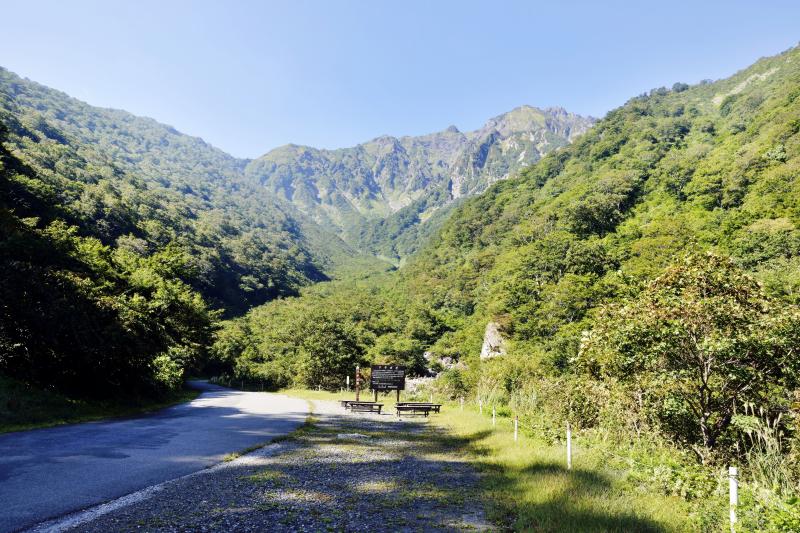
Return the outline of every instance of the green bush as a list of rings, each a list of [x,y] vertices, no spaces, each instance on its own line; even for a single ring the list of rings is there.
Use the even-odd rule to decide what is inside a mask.
[[[177,362],[168,354],[161,354],[154,359],[152,363],[153,373],[153,378],[158,386],[158,388],[174,391],[179,389],[182,385],[184,372],[182,366]]]

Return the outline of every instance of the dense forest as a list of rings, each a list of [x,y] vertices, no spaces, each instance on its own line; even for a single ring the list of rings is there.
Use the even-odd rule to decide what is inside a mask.
[[[296,294],[301,286],[327,279],[340,269],[370,268],[379,262],[360,257],[353,249],[243,176],[244,162],[159,123],[120,111],[96,108],[0,69],[0,237],[2,280],[0,284],[0,370],[5,374],[63,392],[104,397],[122,392],[150,394],[179,387],[183,371],[202,368],[213,325],[220,316],[233,316],[276,297]]]
[[[719,489],[715,468],[733,457],[749,465],[745,529],[789,532],[800,520],[796,497],[800,475],[797,407],[800,312],[800,48],[761,61],[725,80],[655,89],[614,110],[574,142],[457,207],[441,229],[400,271],[356,281],[338,281],[306,289],[301,297],[268,304],[226,324],[217,335],[211,353],[231,375],[278,385],[341,387],[346,371],[358,362],[404,362],[417,372],[444,370],[434,384],[438,393],[454,398],[465,395],[504,406],[533,423],[537,432],[556,437],[567,420],[586,437],[628,444],[642,455],[665,454],[681,468],[639,472],[643,481],[696,502],[698,529],[712,529],[702,503]],[[503,335],[505,355],[483,360],[479,358],[485,328],[492,321]],[[319,362],[336,373],[320,373]]]

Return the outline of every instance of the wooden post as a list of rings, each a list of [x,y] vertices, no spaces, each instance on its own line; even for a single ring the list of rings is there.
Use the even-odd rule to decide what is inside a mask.
[[[376,402],[377,404],[378,398],[378,393],[377,389],[375,389],[373,390],[374,396],[374,402]]]
[[[517,442],[518,440],[518,416],[515,416],[514,421],[514,442]]]
[[[569,422],[567,422],[566,433],[566,445],[567,465],[567,469],[571,471],[572,465],[572,440],[571,427]]]
[[[493,406],[492,411],[492,423],[493,427],[496,427],[496,407]]]
[[[400,389],[397,389],[396,392],[396,403],[400,403]]]
[[[729,467],[729,500],[730,508],[729,512],[730,518],[730,529],[731,533],[735,533],[735,526],[737,519],[736,512],[736,508],[738,505],[738,467]]]
[[[360,368],[357,364],[356,366],[355,383],[356,402],[360,401],[359,400],[360,392],[360,384],[359,380]]]

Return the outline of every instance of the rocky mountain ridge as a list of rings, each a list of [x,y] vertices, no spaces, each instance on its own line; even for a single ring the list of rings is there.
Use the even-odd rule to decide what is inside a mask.
[[[495,182],[507,178],[552,150],[566,145],[591,127],[595,119],[570,113],[559,107],[541,109],[530,106],[522,106],[491,119],[479,129],[464,133],[454,126],[429,135],[396,137],[385,135],[350,148],[328,150],[290,144],[276,149],[250,162],[245,169],[245,174],[325,226],[336,229],[346,241],[374,253],[384,244],[401,236],[396,231],[383,231],[375,225],[399,225],[400,234],[427,220],[435,211],[459,199],[479,193]]]

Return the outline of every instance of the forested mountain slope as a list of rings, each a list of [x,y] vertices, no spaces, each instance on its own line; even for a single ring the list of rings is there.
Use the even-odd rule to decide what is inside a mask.
[[[216,319],[222,314],[235,315],[276,297],[296,294],[300,286],[327,279],[332,271],[352,265],[370,269],[376,261],[361,257],[345,243],[243,176],[244,163],[195,138],[153,121],[121,111],[96,108],[0,69],[0,373],[30,383],[80,396],[149,396],[181,386],[183,371],[202,367]]]
[[[98,237],[104,244],[131,249],[146,255],[170,242],[187,247],[197,276],[192,282],[214,305],[236,313],[280,295],[293,294],[303,284],[324,279],[332,267],[354,254],[353,250],[286,204],[244,179],[243,170],[247,161],[236,159],[195,137],[188,136],[151,119],[138,117],[123,111],[93,107],[68,96],[0,69],[0,118],[8,130],[5,143],[19,160],[36,172],[38,190],[60,205],[83,234]]]
[[[767,293],[796,304],[800,287],[800,229],[800,181],[800,50],[796,49],[764,60],[728,79],[691,86],[679,84],[631,99],[626,105],[613,111],[577,141],[522,172],[519,178],[497,184],[483,195],[467,201],[446,224],[436,243],[421,252],[403,278],[427,298],[433,308],[476,322],[471,341],[458,350],[463,356],[476,352],[486,320],[499,320],[522,349],[563,367],[577,355],[582,330],[592,327],[594,308],[635,291],[687,252],[709,250],[728,255],[763,282]]]
[[[570,113],[561,108],[538,109],[530,106],[523,106],[489,120],[480,130],[464,133],[452,126],[444,131],[417,137],[399,137],[383,136],[351,148],[323,150],[303,146],[289,145],[276,149],[248,164],[247,174],[324,225],[337,228],[348,242],[370,252],[396,257],[410,255],[437,226],[442,216],[435,217],[431,228],[418,228],[439,209],[457,200],[480,192],[493,182],[507,178],[520,168],[538,160],[543,154],[567,144],[590,127],[594,120]]]

